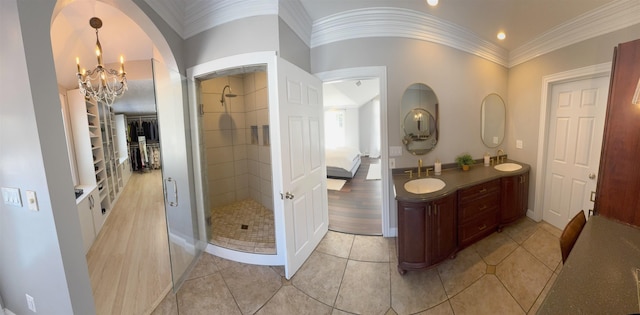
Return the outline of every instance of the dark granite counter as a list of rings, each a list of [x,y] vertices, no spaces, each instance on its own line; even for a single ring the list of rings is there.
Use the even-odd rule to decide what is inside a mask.
[[[599,216],[593,216],[587,222],[566,262],[540,308],[537,314],[635,314],[640,312],[640,291],[638,279],[640,271],[640,229]]]
[[[417,179],[416,168],[408,168],[405,170],[414,170],[413,178],[410,179],[408,174],[403,173],[404,169],[394,170],[393,179],[395,190],[395,199],[400,201],[415,202],[419,202],[435,200],[448,195],[454,193],[458,190],[495,179],[523,174],[530,170],[530,166],[526,164],[510,160],[505,161],[522,165],[521,169],[514,171],[505,172],[496,170],[493,166],[487,166],[477,163],[471,166],[470,171],[463,171],[456,167],[443,169],[441,175],[435,176],[432,171],[428,177],[437,178],[445,182],[446,186],[442,189],[436,192],[423,194],[416,194],[410,193],[404,189],[404,185],[408,180]],[[424,174],[421,178],[425,178]]]

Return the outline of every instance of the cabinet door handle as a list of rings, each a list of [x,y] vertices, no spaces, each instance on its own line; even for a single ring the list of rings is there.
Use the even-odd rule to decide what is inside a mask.
[[[487,189],[485,188],[483,188],[478,192],[483,193],[487,192]]]
[[[428,205],[428,216],[431,216],[431,205]]]
[[[481,231],[487,228],[486,224],[482,224],[484,225],[478,228],[480,231]]]
[[[479,209],[479,210],[483,210],[487,208],[487,205],[482,205]]]

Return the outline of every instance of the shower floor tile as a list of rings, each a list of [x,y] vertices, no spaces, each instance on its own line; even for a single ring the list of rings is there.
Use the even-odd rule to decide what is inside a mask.
[[[263,206],[259,203],[251,199],[245,199],[226,206],[218,207],[211,210],[211,225],[212,234],[210,242],[215,245],[235,250],[254,253],[267,254],[276,254],[274,221],[273,212]]]

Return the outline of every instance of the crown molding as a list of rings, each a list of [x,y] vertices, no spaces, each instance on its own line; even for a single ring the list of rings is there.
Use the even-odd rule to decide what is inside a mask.
[[[278,15],[278,0],[218,0],[214,1],[160,0],[144,0],[154,10],[184,39],[189,38],[199,33],[222,24],[254,16],[269,15]]]
[[[350,39],[374,37],[401,37],[428,41],[452,47],[486,59],[506,67],[508,63],[508,50],[483,39],[466,29],[455,24],[421,12],[407,9],[384,7],[376,8],[358,9],[335,14],[318,20],[314,23],[311,38],[311,48],[320,46],[339,41]]]
[[[620,0],[612,2],[597,9],[586,13],[575,18],[554,28],[531,41],[511,51],[509,61],[509,68],[542,55],[567,46],[598,36],[631,26],[640,23],[640,6],[638,0]]]
[[[184,9],[179,5],[184,3],[183,1],[167,0],[145,0],[146,3],[166,22],[180,36],[184,39],[185,38],[184,34],[185,32],[184,27],[185,13]]]
[[[312,26],[313,22],[303,5],[299,0],[292,0],[288,1],[280,1],[280,7],[279,14],[283,21],[288,24],[291,29],[304,41],[307,46],[311,45]]]
[[[185,25],[185,38],[188,38],[208,29],[233,21],[255,16],[268,15],[278,15],[278,0],[219,0],[217,1],[195,1],[189,2],[185,9],[186,14]]]

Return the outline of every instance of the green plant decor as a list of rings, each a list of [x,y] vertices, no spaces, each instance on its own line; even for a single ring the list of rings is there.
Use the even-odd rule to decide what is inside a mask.
[[[462,169],[463,165],[473,165],[475,162],[471,156],[470,154],[464,154],[459,156],[456,158],[456,162]]]

